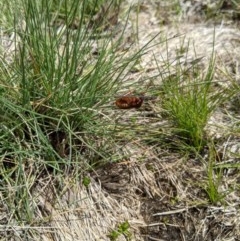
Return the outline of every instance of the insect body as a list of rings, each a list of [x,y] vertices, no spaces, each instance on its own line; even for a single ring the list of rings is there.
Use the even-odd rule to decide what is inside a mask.
[[[140,108],[142,104],[144,99],[142,95],[142,97],[132,96],[125,96],[118,98],[115,102],[116,106],[121,109],[127,109],[136,108]]]

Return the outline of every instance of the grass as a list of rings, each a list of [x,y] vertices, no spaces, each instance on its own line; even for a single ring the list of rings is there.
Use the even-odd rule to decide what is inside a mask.
[[[173,131],[180,141],[178,145],[180,145],[180,149],[185,148],[194,150],[198,153],[206,146],[208,142],[205,128],[211,114],[223,103],[228,99],[230,99],[236,93],[236,89],[230,86],[226,89],[218,88],[217,92],[214,86],[215,62],[215,58],[213,55],[204,74],[198,65],[199,60],[196,56],[196,61],[194,61],[189,68],[182,68],[181,64],[176,64],[176,74],[163,79],[163,87],[162,85],[163,98],[162,103],[168,117],[172,122],[173,126]],[[180,54],[188,54],[188,47],[181,47],[182,50]]]
[[[1,189],[4,201],[7,205],[12,218],[21,224],[33,223],[35,219],[35,207],[32,207],[34,201],[31,191],[41,178],[49,174],[55,177],[73,175],[78,175],[96,163],[106,162],[112,159],[114,155],[109,147],[112,142],[111,133],[111,121],[103,112],[125,78],[126,73],[142,55],[143,49],[131,55],[117,51],[122,42],[123,31],[119,38],[112,41],[115,32],[110,32],[108,37],[102,37],[99,28],[102,22],[92,23],[89,29],[88,18],[97,12],[100,6],[98,1],[32,1],[24,0],[17,3],[21,5],[20,9],[16,8],[13,14],[14,23],[12,30],[14,51],[10,60],[4,59],[2,54],[0,66],[1,78],[1,95],[0,100],[1,124],[2,130],[0,135],[1,149]],[[92,39],[97,37],[97,57],[92,53],[93,45]],[[60,26],[54,25],[57,20],[61,22]],[[77,28],[72,26],[77,21]]]
[[[206,143],[204,140],[204,128],[207,122],[209,115],[212,110],[209,106],[208,94],[210,85],[211,83],[211,79],[195,80],[195,82],[191,80],[183,80],[188,83],[182,85],[181,80],[177,79],[168,79],[164,85],[164,91],[167,97],[164,102],[164,106],[170,117],[173,121],[176,127],[176,131],[185,141],[187,143],[196,148],[196,150],[201,150]]]
[[[127,239],[125,240],[131,240],[131,233],[129,231],[130,226],[128,222],[129,221],[125,221],[125,222],[120,223],[117,228],[116,230],[112,230],[109,235],[111,241],[115,241],[118,240],[118,239],[120,235],[125,235],[123,236]]]
[[[214,169],[216,163],[218,158],[220,158],[216,155],[216,151],[214,147],[210,146],[209,149],[209,159],[207,165],[207,176],[205,186],[204,188],[208,196],[210,203],[215,204],[217,205],[220,201],[220,203],[224,203],[224,199],[227,195],[227,193],[224,193],[219,190],[223,177],[223,169],[221,168],[217,169],[219,170]],[[226,191],[229,192],[230,190]]]
[[[3,29],[2,34],[9,42],[9,50],[2,47],[0,55],[0,202],[6,217],[3,221],[3,236],[7,239],[17,234],[22,239],[41,237],[40,227],[52,229],[59,224],[61,220],[54,210],[60,209],[59,215],[72,215],[93,209],[94,214],[89,212],[90,220],[97,216],[102,223],[90,226],[87,222],[73,232],[81,231],[84,225],[93,229],[101,226],[101,230],[107,230],[110,240],[118,240],[122,235],[127,240],[131,240],[133,229],[130,216],[115,219],[114,223],[104,220],[111,213],[118,213],[123,204],[118,194],[117,203],[113,201],[115,197],[106,187],[108,195],[93,188],[100,183],[111,189],[112,183],[117,182],[117,192],[132,184],[131,193],[126,198],[130,202],[131,210],[139,206],[138,200],[150,200],[151,207],[150,212],[158,212],[159,206],[168,210],[185,202],[190,202],[186,197],[195,195],[195,190],[190,190],[191,194],[185,193],[191,185],[205,191],[205,195],[194,203],[211,203],[211,205],[227,205],[230,193],[240,186],[233,182],[226,192],[221,191],[224,177],[223,168],[239,168],[238,164],[219,163],[221,158],[216,157],[217,146],[211,147],[218,141],[208,133],[210,117],[220,108],[237,96],[239,85],[230,74],[225,76],[231,85],[223,86],[216,78],[217,74],[222,74],[216,66],[215,46],[212,44],[212,53],[207,66],[204,70],[199,63],[203,60],[197,57],[190,64],[182,64],[181,57],[189,58],[189,43],[185,44],[185,38],[180,44],[180,48],[176,50],[176,59],[170,60],[169,53],[156,75],[135,81],[135,77],[146,74],[140,65],[149,50],[169,44],[170,39],[158,40],[159,34],[146,41],[140,49],[131,46],[126,50],[125,36],[130,15],[127,10],[126,22],[117,23],[121,1],[76,1],[68,0],[56,1],[19,0],[0,3],[3,11],[0,21]],[[132,88],[138,94],[146,90],[146,98],[142,107],[138,110],[117,110],[113,103],[116,95]],[[195,169],[194,161],[202,168],[206,160],[206,168],[202,172],[201,181],[193,176],[200,171]],[[239,121],[235,116],[231,136],[239,136]],[[171,160],[184,159],[182,166],[172,165]],[[141,5],[136,8],[137,15],[136,20],[140,25]],[[175,1],[170,7],[176,6],[175,12],[179,13],[180,3]],[[178,150],[171,149],[166,140],[165,135]],[[109,199],[103,208],[101,201],[104,195]],[[192,164],[191,171],[177,169]],[[167,217],[165,225],[171,226],[172,219]],[[141,32],[137,30],[135,41],[140,38]],[[155,55],[155,61],[158,67],[160,61]],[[153,84],[160,77],[160,84]],[[142,210],[141,216],[149,214]],[[154,226],[158,224],[159,220],[154,220]],[[15,231],[13,227],[18,227],[21,231]],[[114,212],[107,209],[112,205]],[[99,170],[103,170],[103,174],[98,174]],[[81,205],[85,201],[84,211]],[[74,225],[80,220],[78,216]],[[192,155],[189,159],[189,149]],[[135,196],[131,199],[132,191]],[[141,170],[146,167],[145,173]],[[84,195],[79,195],[82,190]]]

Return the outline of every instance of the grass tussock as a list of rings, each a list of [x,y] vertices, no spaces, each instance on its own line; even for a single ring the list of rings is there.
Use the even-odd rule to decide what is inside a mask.
[[[12,29],[13,43],[13,50],[9,59],[1,58],[0,70],[1,74],[1,134],[0,139],[2,160],[1,165],[2,193],[12,218],[21,224],[33,223],[35,219],[35,207],[32,207],[33,201],[32,191],[41,178],[50,175],[63,181],[64,176],[70,175],[76,178],[95,163],[110,161],[114,155],[113,151],[114,144],[111,136],[113,123],[111,119],[103,113],[109,109],[109,104],[125,77],[126,71],[141,57],[143,49],[131,55],[118,51],[122,43],[122,36],[124,32],[124,26],[117,38],[114,29],[108,31],[107,36],[101,36],[107,19],[100,15],[98,21],[92,23],[89,15],[93,16],[99,11],[101,4],[96,1],[89,2],[63,1],[21,1],[21,7],[14,12]],[[107,8],[115,9],[116,3],[108,2]]]

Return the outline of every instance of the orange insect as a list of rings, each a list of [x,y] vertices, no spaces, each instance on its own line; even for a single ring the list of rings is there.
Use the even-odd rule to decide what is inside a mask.
[[[140,108],[143,102],[144,98],[143,96],[138,97],[136,96],[125,96],[118,98],[115,102],[116,106],[121,109],[127,109],[136,108]]]

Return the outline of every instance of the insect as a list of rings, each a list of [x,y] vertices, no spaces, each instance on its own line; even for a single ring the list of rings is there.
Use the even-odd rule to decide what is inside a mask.
[[[136,96],[125,96],[118,98],[115,102],[116,106],[121,109],[127,109],[136,108],[140,108],[143,102],[144,98],[143,96],[138,97]]]

